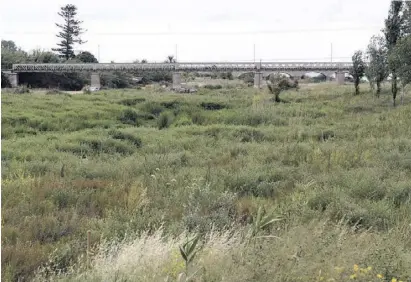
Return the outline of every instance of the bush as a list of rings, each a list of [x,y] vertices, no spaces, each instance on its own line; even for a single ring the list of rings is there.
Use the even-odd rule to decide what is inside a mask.
[[[198,230],[198,232],[203,233],[209,231],[213,228],[220,230],[230,226],[235,217],[235,206],[236,194],[226,191],[223,193],[215,191],[209,185],[205,185],[200,183],[200,184],[189,188],[189,198],[186,205],[183,218],[184,225],[189,231]]]
[[[208,84],[203,87],[206,89],[214,90],[221,89],[222,89],[222,86],[220,85],[212,85]]]
[[[10,88],[12,87],[10,82],[8,78],[4,73],[5,72],[1,72],[1,88]]]
[[[174,126],[178,127],[179,126],[185,126],[190,125],[194,122],[192,122],[192,119],[185,114],[178,116],[174,123]]]
[[[242,129],[236,130],[234,133],[234,137],[239,138],[241,142],[250,142],[254,141],[256,142],[260,142],[264,141],[265,137],[264,133],[263,133],[260,131],[255,129],[243,128]]]
[[[82,89],[83,94],[91,94],[90,86],[84,86]]]
[[[214,102],[203,102],[199,105],[203,108],[207,110],[218,110],[223,109],[228,107],[224,104],[222,104]]]
[[[145,102],[147,100],[144,98],[131,98],[129,99],[125,99],[118,102],[120,104],[127,106],[134,106],[138,104],[139,103]]]
[[[164,107],[160,104],[159,103],[150,101],[151,102],[144,103],[141,107],[142,110],[146,112],[150,113],[155,116],[159,116],[164,110]]]
[[[121,114],[119,118],[120,121],[125,124],[129,124],[137,126],[141,125],[139,121],[139,115],[135,110],[131,109],[125,109]]]
[[[290,89],[298,89],[298,81],[296,80],[292,81],[291,79],[283,77],[284,76],[278,75],[270,75],[269,78],[267,86],[271,94],[274,94],[274,98],[275,102],[281,102],[281,100],[279,96],[281,92]]]
[[[58,89],[49,89],[46,93],[46,95],[51,95],[62,94],[66,94],[66,93],[61,91]]]
[[[137,137],[132,134],[119,131],[110,131],[109,133],[113,139],[121,140],[125,140],[130,142],[134,145],[139,148],[143,145],[142,144],[141,138]]]
[[[28,87],[24,86],[20,86],[18,87],[13,89],[13,93],[16,94],[25,94],[30,93],[30,91]]]
[[[158,129],[162,129],[167,128],[171,125],[173,119],[171,113],[166,112],[162,112],[164,113],[161,113],[158,119]]]
[[[248,83],[253,84],[254,82],[254,73],[252,72],[248,72],[250,73],[244,73],[239,76],[239,80],[240,79],[244,81],[244,83],[250,84]]]

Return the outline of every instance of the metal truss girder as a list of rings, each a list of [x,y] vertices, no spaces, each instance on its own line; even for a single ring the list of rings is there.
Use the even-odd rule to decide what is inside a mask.
[[[188,63],[176,63],[172,64],[168,63],[118,63],[76,64],[13,64],[12,68],[14,72],[68,72],[89,71],[93,72],[102,71],[254,71],[258,70],[263,71],[288,71],[292,70],[307,71],[330,71],[334,70],[347,71],[352,67],[352,63],[335,63],[313,62],[263,62],[259,63],[239,62],[226,63],[216,62],[207,63],[199,62],[190,62]]]

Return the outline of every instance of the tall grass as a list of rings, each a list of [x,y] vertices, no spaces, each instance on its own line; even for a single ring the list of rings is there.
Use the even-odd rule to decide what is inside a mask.
[[[130,280],[153,281],[175,278],[182,272],[178,246],[184,243],[186,234],[198,233],[200,249],[191,263],[195,279],[209,281],[316,281],[320,272],[341,282],[354,273],[343,272],[345,276],[339,279],[333,272],[334,267],[371,266],[386,277],[409,279],[411,203],[411,101],[407,95],[402,106],[392,109],[388,86],[379,99],[367,92],[353,98],[351,86],[317,85],[302,85],[298,93],[292,91],[284,92],[281,97],[290,103],[273,104],[269,94],[250,89],[223,88],[218,90],[201,89],[193,96],[147,90],[103,91],[89,95],[44,95],[33,91],[29,94],[3,94],[2,102],[2,280],[7,281],[30,280],[38,269],[49,270],[54,279],[57,271],[63,272],[58,279],[73,281]],[[260,206],[270,216],[283,219],[262,230],[261,236],[271,237],[245,244],[243,238],[251,226],[256,226]],[[97,251],[92,269],[84,269],[87,230],[91,230],[91,244]],[[65,278],[64,273],[73,273]]]

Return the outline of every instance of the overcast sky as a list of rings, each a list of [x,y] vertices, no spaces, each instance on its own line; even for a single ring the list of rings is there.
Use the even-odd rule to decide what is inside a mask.
[[[330,61],[332,42],[334,61],[349,61],[353,52],[358,49],[365,49],[371,36],[378,33],[382,30],[391,0],[299,0],[295,1],[263,0],[248,1],[216,0],[199,1],[189,0],[151,0],[139,1],[133,0],[99,1],[73,0],[69,2],[60,0],[20,0],[18,1],[1,1],[1,39],[13,40],[19,46],[28,51],[37,48],[49,50],[58,42],[56,22],[62,22],[57,14],[62,6],[69,3],[78,6],[78,18],[84,21],[83,26],[87,31],[82,37],[89,42],[74,49],[91,51],[96,57],[100,56],[100,62],[127,62],[144,58],[150,61],[163,61],[167,55],[175,55],[177,46],[177,60],[182,61],[254,61],[254,43],[256,60]]]

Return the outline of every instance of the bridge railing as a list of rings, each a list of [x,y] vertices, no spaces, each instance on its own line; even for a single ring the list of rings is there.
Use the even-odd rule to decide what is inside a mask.
[[[58,72],[95,71],[145,71],[201,71],[252,71],[259,70],[274,71],[297,70],[305,71],[326,70],[347,70],[352,67],[352,63],[334,63],[312,62],[263,62],[259,63],[239,62],[226,63],[216,62],[189,62],[185,63],[100,63],[95,64],[91,63],[61,64],[13,64],[12,69],[15,72]]]

